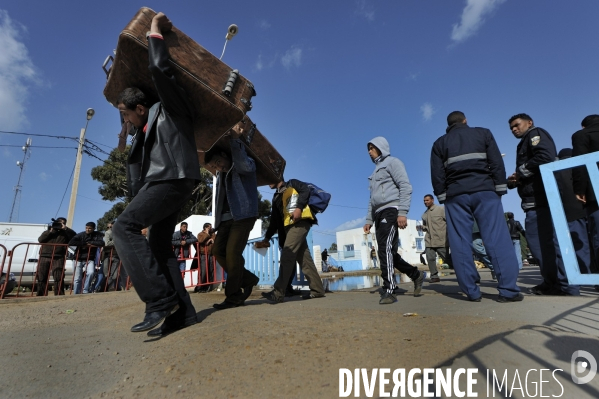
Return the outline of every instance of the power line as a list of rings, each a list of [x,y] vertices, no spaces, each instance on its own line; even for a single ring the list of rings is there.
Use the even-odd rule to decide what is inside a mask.
[[[73,139],[78,140],[78,137],[64,136],[47,135],[41,134],[35,134],[19,132],[4,131],[0,131],[0,133],[7,134],[23,135],[41,137],[47,137],[65,139]]]
[[[60,204],[56,213],[55,218],[58,217],[58,213],[59,213],[63,202],[67,191],[70,184],[71,179],[72,179],[75,168],[75,164],[72,171],[72,172],[65,188],[65,192],[63,194]]]
[[[57,146],[28,146],[31,148],[52,148],[71,149],[78,149],[75,147]],[[0,144],[0,147],[9,147],[22,148],[22,146],[18,145],[12,145]]]

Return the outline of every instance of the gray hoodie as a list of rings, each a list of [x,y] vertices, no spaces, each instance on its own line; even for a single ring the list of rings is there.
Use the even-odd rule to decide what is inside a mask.
[[[370,199],[368,206],[368,212],[366,216],[366,224],[373,224],[374,215],[378,212],[384,209],[394,207],[398,209],[398,216],[407,216],[410,206],[412,190],[404,164],[397,158],[390,156],[390,150],[388,142],[384,137],[376,137],[369,142],[380,150],[381,156],[373,161],[376,165],[373,174],[369,177]]]

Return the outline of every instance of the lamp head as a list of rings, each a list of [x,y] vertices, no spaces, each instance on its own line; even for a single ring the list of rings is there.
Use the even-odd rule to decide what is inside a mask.
[[[94,109],[90,108],[88,108],[87,111],[87,119],[88,121],[91,120],[95,113]]]
[[[238,32],[238,28],[236,24],[231,24],[228,29],[228,31],[226,36],[226,40],[231,40]]]

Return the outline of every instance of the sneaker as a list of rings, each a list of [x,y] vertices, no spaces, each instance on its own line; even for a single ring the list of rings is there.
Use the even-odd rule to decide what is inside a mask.
[[[418,296],[420,294],[424,280],[426,279],[427,273],[423,271],[419,271],[419,276],[414,280],[414,296]]]
[[[522,301],[524,298],[524,296],[520,293],[519,293],[514,297],[505,297],[501,295],[498,296],[497,301],[497,302],[501,303],[514,302]]]
[[[433,283],[437,283],[441,281],[441,280],[438,276],[438,274],[435,274],[430,277],[430,282]]]
[[[391,293],[385,291],[381,296],[380,301],[379,299],[379,304],[391,304],[398,301],[397,300]]]
[[[275,303],[281,303],[284,301],[284,297],[282,296],[278,296],[275,292],[274,290],[266,293],[262,293],[261,295],[268,300]]]

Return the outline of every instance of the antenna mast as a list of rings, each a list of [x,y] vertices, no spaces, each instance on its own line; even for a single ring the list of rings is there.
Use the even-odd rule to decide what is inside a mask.
[[[24,153],[23,161],[17,161],[17,165],[20,169],[19,177],[17,184],[14,188],[15,194],[13,201],[11,212],[9,218],[9,223],[13,221],[13,215],[15,219],[15,222],[18,218],[22,187],[21,184],[21,180],[24,170],[26,161],[28,160],[31,154],[31,150],[30,149],[32,142],[31,138],[28,138],[25,145],[21,148]]]

